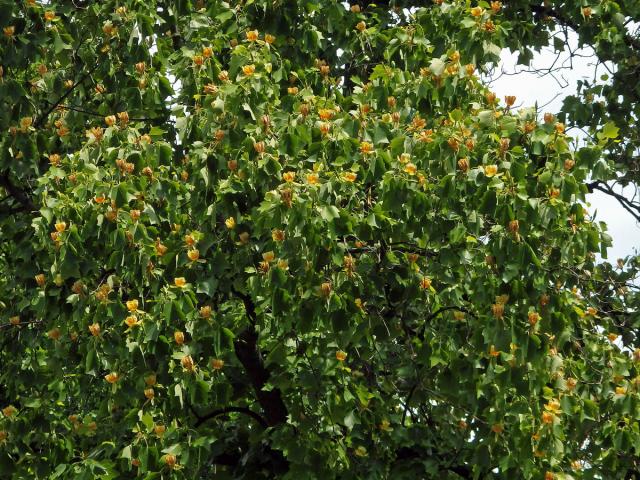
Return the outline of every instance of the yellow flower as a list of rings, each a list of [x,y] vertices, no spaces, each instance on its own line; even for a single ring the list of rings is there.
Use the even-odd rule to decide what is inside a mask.
[[[616,395],[626,395],[626,391],[627,391],[626,387],[616,387],[615,390]]]
[[[545,410],[549,411],[555,414],[559,413],[561,411],[561,407],[560,402],[556,399],[552,399],[546,404],[545,405]]]
[[[360,152],[363,154],[368,154],[372,152],[373,151],[373,147],[371,143],[367,142],[361,142],[360,145]]]
[[[355,450],[355,455],[361,457],[366,457],[368,454],[366,448],[362,446],[358,446]]]
[[[295,172],[289,171],[290,172],[285,172],[283,175],[283,180],[286,182],[290,183],[294,181],[295,177]]]
[[[154,389],[152,388],[147,388],[149,389],[144,389],[144,394],[147,399],[151,400],[154,398],[155,394]]]
[[[185,339],[184,333],[180,331],[175,331],[174,334],[174,338],[175,342],[179,345],[181,345],[184,343]]]
[[[225,220],[225,224],[227,228],[227,229],[231,230],[231,229],[235,228],[236,223],[234,218],[232,217],[230,217]]]
[[[119,375],[117,373],[113,372],[111,372],[104,377],[107,382],[112,384],[116,383],[119,379]]]
[[[188,258],[192,261],[196,261],[199,259],[200,255],[200,254],[199,250],[195,249],[191,249],[193,250],[189,250],[187,253]]]
[[[481,17],[484,12],[483,8],[479,7],[473,7],[471,10],[471,15],[475,17]]]
[[[134,315],[130,315],[132,316],[127,316],[125,320],[125,324],[130,328],[132,328],[139,325],[139,321],[137,317]]]
[[[254,42],[259,39],[258,38],[259,35],[258,30],[253,30],[246,32],[246,37],[249,42]]]
[[[126,306],[129,311],[132,312],[137,311],[138,307],[138,300],[134,299],[135,300],[130,300],[126,302]]]
[[[207,305],[202,307],[201,307],[199,311],[201,317],[206,319],[210,318],[212,309],[211,308],[211,307]]]
[[[110,115],[105,117],[105,121],[106,125],[110,127],[114,125],[116,122],[116,116],[114,115]]]
[[[44,13],[44,17],[46,21],[52,21],[56,19],[56,16],[54,11],[47,11]]]
[[[364,21],[360,21],[356,26],[356,29],[361,32],[363,32],[366,28],[366,24]]]
[[[484,167],[484,172],[487,177],[492,177],[496,175],[498,171],[498,169],[497,165],[487,165],[485,166]]]
[[[353,172],[345,172],[343,175],[343,179],[348,182],[355,182],[355,181],[357,178],[357,174]]]
[[[417,169],[416,165],[412,163],[409,163],[405,166],[404,171],[410,175],[415,175],[417,171]]]
[[[272,251],[267,251],[269,252],[264,252],[262,255],[264,261],[267,262],[272,262],[275,258],[275,253]]]
[[[420,282],[420,288],[426,290],[431,288],[431,279],[427,277],[423,277]]]
[[[177,287],[181,288],[185,286],[186,285],[186,281],[184,277],[178,277],[174,279],[174,285]]]
[[[341,350],[338,350],[335,355],[336,359],[340,362],[344,362],[345,361],[347,357],[347,353]]]
[[[212,48],[210,47],[204,47],[202,50],[202,56],[206,58],[210,58],[212,56],[213,52]]]
[[[250,65],[246,65],[242,67],[242,70],[245,76],[250,76],[254,74],[255,70],[255,65],[251,64]]]
[[[309,174],[308,174],[306,178],[308,183],[311,185],[315,185],[319,183],[319,177],[317,174],[313,173]]]
[[[3,32],[5,36],[10,38],[11,37],[14,35],[15,31],[15,26],[8,26],[3,28]]]
[[[265,42],[269,44],[273,44],[275,42],[276,38],[276,37],[270,34],[265,34]]]

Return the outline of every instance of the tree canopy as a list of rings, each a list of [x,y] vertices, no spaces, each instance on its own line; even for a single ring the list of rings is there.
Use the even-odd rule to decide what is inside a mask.
[[[593,221],[584,204],[594,187],[616,196],[611,183],[638,184],[640,39],[633,30],[640,18],[638,2],[435,1],[338,2],[333,0],[146,0],[0,0],[0,476],[7,479],[214,478],[445,478],[606,479],[640,477],[640,365],[638,257],[598,263],[611,243],[604,224]],[[518,50],[525,65],[542,46],[568,49],[559,32],[572,30],[612,72],[595,83],[581,82],[560,113],[516,108],[516,97],[499,97],[482,83],[482,74],[498,63],[502,48]],[[618,196],[622,207],[640,218],[638,202]],[[586,143],[573,141],[571,126],[588,134]]]

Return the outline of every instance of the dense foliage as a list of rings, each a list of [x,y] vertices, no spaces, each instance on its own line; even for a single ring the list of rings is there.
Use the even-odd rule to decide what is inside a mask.
[[[342,3],[334,1],[104,0],[0,0],[0,425],[0,477],[5,478],[454,478],[634,478],[640,474],[640,369],[637,258],[597,264],[611,242],[603,225],[592,221],[583,204],[589,189],[617,177],[637,181],[637,84],[629,81],[640,64],[638,42],[624,22],[640,19],[637,3],[605,0],[592,7],[571,2],[433,2]],[[482,84],[479,73],[497,63],[502,48],[519,49],[524,62],[559,26],[574,29],[601,59],[617,63],[612,82],[582,86],[559,115],[516,108],[514,97],[499,98]],[[592,142],[579,147],[565,131],[570,124],[591,129]]]

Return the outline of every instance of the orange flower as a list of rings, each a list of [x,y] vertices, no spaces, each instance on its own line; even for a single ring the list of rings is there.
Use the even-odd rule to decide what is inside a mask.
[[[542,422],[546,424],[552,424],[554,420],[554,415],[551,413],[544,411],[542,414]]]
[[[61,337],[61,333],[59,329],[58,328],[54,328],[47,332],[48,339],[49,338],[53,340],[57,340]]]
[[[257,153],[261,155],[264,153],[265,149],[265,145],[263,141],[258,141],[253,144],[254,149],[256,152]]]
[[[134,67],[137,73],[141,75],[142,74],[144,73],[146,69],[146,65],[145,62],[137,62]]]
[[[320,119],[325,121],[329,120],[333,117],[334,111],[330,109],[319,109],[318,114]]]
[[[100,335],[101,331],[100,324],[96,322],[92,324],[88,326],[88,328],[90,332],[94,337],[98,337]]]
[[[503,432],[504,430],[504,429],[503,425],[499,424],[493,424],[491,427],[492,432],[499,434]]]
[[[473,7],[471,10],[471,15],[475,17],[480,17],[484,13],[484,9],[478,6],[477,7]]]
[[[491,345],[489,350],[489,354],[491,357],[495,357],[499,356],[501,352],[499,350],[495,350],[495,346],[493,345]]]
[[[207,306],[202,306],[199,311],[201,317],[206,319],[210,318],[212,309],[211,308],[210,306],[206,305]]]
[[[361,32],[363,32],[365,29],[366,31],[366,24],[364,21],[360,21],[356,26],[356,29]]]
[[[116,122],[116,116],[114,115],[110,115],[105,117],[105,121],[106,125],[110,127],[114,125]]]
[[[493,12],[495,14],[499,13],[502,7],[502,2],[498,1],[492,1],[490,5]]]
[[[285,172],[283,175],[283,180],[288,183],[292,183],[295,179],[295,172],[289,171],[290,172]]]
[[[210,47],[204,47],[202,50],[202,56],[205,58],[209,58],[212,56],[213,52],[212,48]]]
[[[347,357],[347,353],[341,350],[338,350],[335,355],[336,359],[340,362],[344,362],[345,361]]]
[[[56,16],[54,11],[45,11],[44,16],[45,20],[48,21],[52,21],[56,19]]]
[[[299,91],[298,87],[293,86],[287,88],[287,91],[289,95],[296,95],[300,92]]]
[[[311,185],[315,185],[319,183],[319,178],[317,174],[313,173],[306,175],[307,182]]]
[[[46,282],[46,278],[44,274],[40,273],[42,274],[38,274],[34,277],[36,282],[39,287],[43,287],[44,286]]]
[[[191,356],[189,355],[185,355],[181,360],[181,364],[184,369],[192,373],[195,369],[195,365],[193,360]]]
[[[163,458],[163,462],[166,464],[169,469],[173,469],[175,468],[177,463],[177,459],[175,455],[171,454],[166,454]]]
[[[5,36],[10,38],[14,35],[15,31],[15,26],[8,26],[3,28],[3,32]]]
[[[200,255],[200,254],[199,250],[195,249],[190,249],[192,250],[188,250],[187,254],[188,258],[192,261],[196,261],[199,259]]]
[[[219,359],[212,359],[210,363],[211,363],[211,368],[215,370],[221,370],[224,366],[225,362],[223,360]]]
[[[186,281],[184,277],[176,277],[174,280],[174,285],[177,287],[181,288],[185,286],[186,285]]]
[[[276,37],[270,34],[265,34],[265,42],[268,44],[272,44],[275,42],[276,38]]]
[[[107,382],[112,384],[116,383],[119,379],[119,375],[117,373],[113,372],[111,372],[104,377]]]
[[[17,408],[12,405],[10,405],[2,409],[2,412],[4,416],[8,418],[12,418],[18,412]]]
[[[175,342],[179,345],[181,345],[184,343],[185,339],[184,333],[180,331],[175,331],[174,334],[174,338]]]
[[[432,283],[431,279],[427,277],[423,277],[420,282],[420,288],[426,290],[430,289],[431,287],[431,283]]]
[[[254,74],[255,70],[255,65],[251,64],[250,65],[246,65],[242,67],[242,70],[245,76],[250,76]]]
[[[149,386],[153,386],[157,384],[156,383],[157,379],[155,373],[152,373],[144,378],[145,384]]]
[[[164,434],[166,430],[166,427],[163,425],[159,424],[154,426],[154,432],[156,435],[157,436],[161,438]]]
[[[282,242],[285,238],[285,232],[282,230],[278,229],[274,229],[273,231],[272,229],[272,239],[277,242]]]
[[[357,174],[353,172],[345,172],[343,175],[343,179],[348,182],[355,182],[356,178],[357,178]]]
[[[531,311],[529,312],[528,313],[528,322],[529,322],[531,326],[535,326],[537,324],[540,319],[540,315],[537,312]]]
[[[247,32],[246,33],[246,37],[249,42],[254,42],[258,40],[259,34],[257,30],[251,30]]]
[[[152,400],[154,398],[155,394],[154,389],[152,388],[147,388],[149,389],[144,389],[144,395],[148,400]]]
[[[509,107],[513,106],[516,100],[516,96],[507,95],[509,96],[505,96],[505,102],[508,107]]]

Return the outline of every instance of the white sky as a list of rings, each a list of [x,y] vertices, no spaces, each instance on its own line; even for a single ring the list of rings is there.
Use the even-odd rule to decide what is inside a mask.
[[[526,72],[523,65],[516,66],[518,54],[512,54],[507,50],[503,50],[501,57],[501,62],[492,77],[491,89],[502,99],[507,95],[517,95],[516,107],[531,107],[537,103],[541,111],[556,113],[561,109],[563,100],[567,95],[575,94],[578,80],[582,78],[593,80],[594,72],[599,76],[607,71],[601,65],[597,70],[589,51],[581,50],[585,57],[576,57],[570,62],[565,55],[555,63],[555,67],[562,66],[567,67],[555,73],[555,78],[550,75],[539,76],[535,73]],[[613,239],[613,247],[609,249],[608,260],[614,263],[616,259],[633,254],[635,250],[640,250],[640,226],[630,214],[622,208],[618,202],[608,195],[597,191],[587,197],[589,211],[596,214],[595,219],[607,223],[608,232]],[[532,66],[541,68],[549,68],[557,58],[552,49],[547,49],[535,56]],[[571,129],[567,134],[578,137],[582,133]],[[630,197],[633,193],[632,188],[628,187],[624,193]],[[499,75],[503,71],[517,74],[513,75]],[[575,37],[569,40],[575,48]]]

